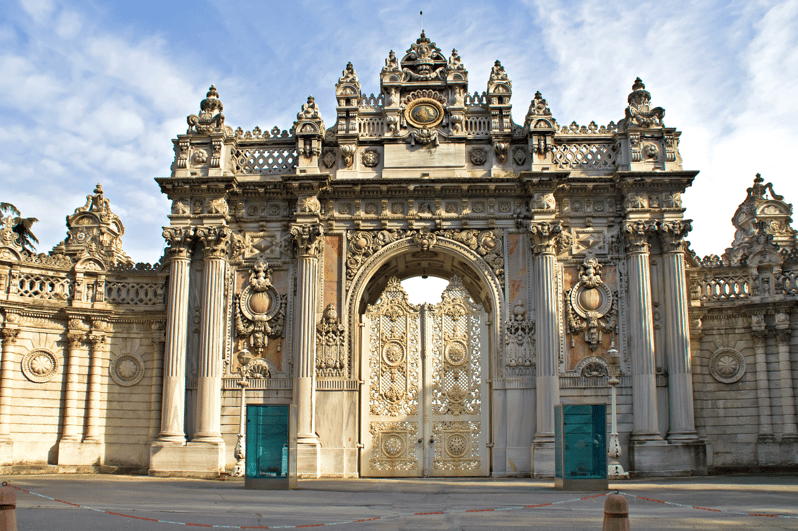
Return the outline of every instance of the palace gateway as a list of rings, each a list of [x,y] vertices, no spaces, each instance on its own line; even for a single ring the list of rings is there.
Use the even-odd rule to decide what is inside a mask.
[[[635,475],[688,475],[729,468],[797,465],[795,406],[798,352],[795,336],[798,260],[790,206],[758,175],[732,220],[738,232],[725,255],[700,259],[689,250],[681,197],[699,172],[682,169],[678,130],[668,126],[641,79],[618,81],[632,84],[627,103],[619,102],[617,123],[559,124],[541,93],[534,95],[522,125],[511,120],[513,85],[499,61],[472,86],[459,52],[444,53],[422,33],[404,54],[387,54],[377,95],[364,95],[354,67],[348,63],[335,87],[337,108],[320,110],[309,96],[290,129],[242,131],[226,124],[219,92],[213,86],[176,141],[171,176],[155,179],[172,203],[165,256],[157,265],[134,265],[122,249],[123,226],[99,186],[67,220],[67,238],[47,255],[25,252],[7,216],[0,232],[2,359],[0,366],[0,464],[7,470],[137,470],[162,475],[213,477],[233,470],[245,453],[238,436],[244,391],[247,405],[296,405],[297,464],[300,477],[553,476],[556,404],[609,403],[608,375],[617,372],[621,464]],[[449,280],[438,304],[410,304],[400,280],[429,275]]]

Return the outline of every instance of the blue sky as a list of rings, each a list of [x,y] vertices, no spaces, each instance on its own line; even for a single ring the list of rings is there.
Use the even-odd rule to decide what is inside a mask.
[[[456,47],[469,71],[470,91],[484,91],[493,60],[500,59],[513,82],[513,117],[520,124],[535,91],[540,89],[560,124],[619,121],[635,76],[643,78],[655,104],[666,109],[665,123],[684,131],[680,147],[686,168],[702,171],[684,198],[687,218],[694,219],[693,248],[699,255],[722,253],[734,237],[730,219],[757,171],[790,201],[798,201],[798,181],[794,161],[798,139],[798,2],[553,2],[549,1],[367,2],[147,1],[129,2],[9,0],[0,4],[0,65],[4,89],[0,135],[0,200],[14,203],[27,215],[41,220],[33,228],[45,253],[65,237],[65,220],[99,182],[125,225],[124,248],[134,260],[154,262],[164,250],[160,227],[167,224],[168,204],[152,178],[167,175],[174,155],[171,139],[186,129],[185,117],[196,112],[209,84],[216,84],[225,106],[226,122],[234,127],[289,128],[307,95],[314,95],[329,126],[334,122],[334,84],[348,61],[352,61],[366,93],[379,91],[378,73],[390,49],[400,55],[419,34],[419,9],[423,9],[426,34],[447,53]]]

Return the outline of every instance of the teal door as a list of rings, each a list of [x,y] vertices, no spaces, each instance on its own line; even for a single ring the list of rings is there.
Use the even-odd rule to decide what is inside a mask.
[[[288,478],[289,411],[289,405],[247,405],[247,416],[246,478],[258,479],[277,478]]]

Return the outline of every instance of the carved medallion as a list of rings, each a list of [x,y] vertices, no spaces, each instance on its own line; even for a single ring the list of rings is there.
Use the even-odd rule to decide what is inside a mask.
[[[472,148],[469,152],[469,159],[471,163],[475,166],[481,166],[485,164],[487,160],[487,150],[483,148]]]
[[[28,380],[37,383],[44,383],[53,379],[58,369],[58,358],[52,353],[43,349],[40,349],[29,352],[24,356],[21,364],[23,373]]]
[[[425,129],[434,127],[442,121],[444,116],[444,110],[441,103],[431,98],[419,98],[408,104],[405,110],[405,116],[408,122],[413,126],[420,129]]]
[[[568,301],[569,327],[571,333],[584,332],[584,339],[592,351],[598,347],[602,333],[613,331],[615,324],[613,305],[613,295],[609,288],[602,280],[600,276],[601,265],[593,257],[586,257],[580,268],[579,276],[580,280],[566,295]]]
[[[738,351],[728,348],[723,348],[716,351],[711,357],[709,363],[709,369],[712,376],[718,381],[722,383],[729,384],[739,381],[744,375],[746,368],[745,358]]]
[[[331,168],[335,165],[336,161],[336,155],[334,151],[330,149],[326,149],[323,156],[322,161],[326,168]]]
[[[109,371],[112,378],[118,385],[125,387],[133,386],[141,381],[145,372],[143,359],[138,355],[134,353],[124,353],[115,358],[111,363],[109,367]]]
[[[251,338],[251,347],[259,356],[267,345],[269,337],[279,337],[282,333],[282,324],[284,316],[284,301],[276,291],[271,282],[271,272],[266,262],[258,262],[253,268],[249,279],[249,283],[239,295],[235,306],[236,312],[236,334],[242,338]]]
[[[380,158],[380,154],[378,150],[374,149],[367,149],[362,155],[362,161],[365,166],[371,168],[375,167],[379,164]]]

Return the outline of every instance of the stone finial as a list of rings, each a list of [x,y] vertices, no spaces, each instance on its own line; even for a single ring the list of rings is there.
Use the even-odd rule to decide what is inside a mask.
[[[297,116],[297,120],[316,120],[320,119],[320,115],[318,107],[315,102],[314,96],[308,96],[307,103],[303,104],[301,109]]]
[[[205,99],[201,100],[199,116],[195,115],[191,115],[187,117],[188,129],[187,134],[207,134],[224,130],[224,115],[222,114],[223,106],[215,86],[211,85]]]
[[[506,80],[510,79],[506,73],[504,68],[499,60],[496,60],[492,68],[490,76],[490,81]]]
[[[638,76],[632,86],[632,91],[628,97],[628,106],[625,112],[626,116],[624,120],[626,127],[633,126],[643,127],[662,126],[665,111],[662,107],[650,108],[651,96],[641,79]]]
[[[453,48],[451,56],[448,63],[448,70],[465,70],[465,67],[462,62],[461,58],[456,49]]]
[[[347,83],[358,82],[357,74],[356,73],[351,62],[348,62],[345,69],[343,70],[342,75],[339,79],[339,83]]]

